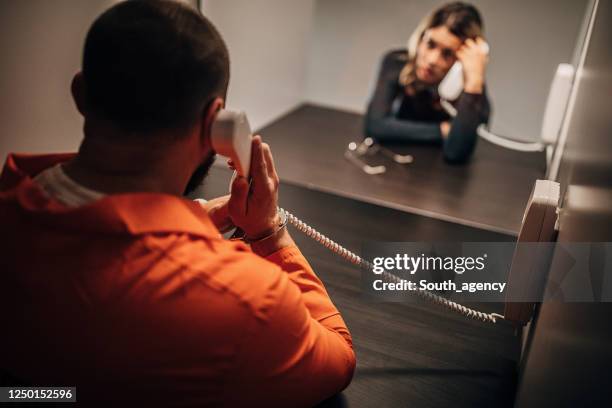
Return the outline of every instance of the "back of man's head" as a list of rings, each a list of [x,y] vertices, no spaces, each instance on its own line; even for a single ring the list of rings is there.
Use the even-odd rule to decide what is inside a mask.
[[[172,129],[184,129],[194,124],[205,107],[217,96],[224,98],[229,80],[229,59],[226,47],[221,37],[213,25],[195,10],[176,2],[156,0],[129,0],[114,6],[101,15],[90,28],[85,43],[82,69],[85,87],[87,110],[97,117],[111,122],[119,128],[128,132],[147,132]]]

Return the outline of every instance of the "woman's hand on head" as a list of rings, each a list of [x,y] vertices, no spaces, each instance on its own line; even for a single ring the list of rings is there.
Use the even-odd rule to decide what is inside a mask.
[[[468,93],[482,93],[483,89],[486,66],[488,62],[488,54],[484,47],[485,42],[480,36],[474,40],[468,38],[456,53],[458,61],[462,62],[464,75],[464,91]]]

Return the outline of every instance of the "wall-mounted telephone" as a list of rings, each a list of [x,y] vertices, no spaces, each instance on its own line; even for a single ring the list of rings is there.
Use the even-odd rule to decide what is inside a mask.
[[[541,272],[543,266],[547,269],[548,265],[541,265],[548,260],[540,256],[534,256],[534,248],[537,253],[538,248],[521,246],[521,243],[547,242],[555,241],[558,206],[560,195],[560,183],[548,180],[536,180],[524,214],[520,231],[518,237],[507,285],[507,293],[504,313],[505,319],[524,325],[531,319],[536,302],[509,302],[509,300],[520,298],[527,299],[540,297],[544,290],[545,278]]]
[[[229,158],[234,162],[237,173],[248,178],[251,152],[251,130],[244,112],[222,110],[218,114],[211,131],[211,143],[217,153]],[[526,208],[520,233],[517,242],[552,242],[554,237],[559,197],[559,183],[547,180],[537,180]],[[472,319],[494,323],[499,319],[510,321],[519,325],[524,325],[531,319],[534,303],[518,303],[506,302],[504,315],[481,312],[464,306],[431,292],[419,290],[414,293],[427,300],[440,305]],[[511,294],[524,291],[532,282],[541,281],[540,273],[533,264],[533,259],[516,247],[508,280],[508,291],[505,299],[517,299]],[[340,256],[357,266],[372,270],[372,264],[312,228],[284,209],[279,208],[287,217],[288,223]],[[381,275],[389,281],[398,282],[402,279],[386,271]]]

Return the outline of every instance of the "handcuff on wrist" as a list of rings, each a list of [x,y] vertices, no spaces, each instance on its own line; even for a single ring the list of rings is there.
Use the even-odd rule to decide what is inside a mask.
[[[281,231],[286,228],[288,221],[287,215],[283,209],[277,207],[277,213],[281,217],[279,222],[272,232],[262,237],[251,239],[238,227],[230,239],[238,239],[243,241],[248,244],[252,244],[262,242],[271,238],[276,235]]]

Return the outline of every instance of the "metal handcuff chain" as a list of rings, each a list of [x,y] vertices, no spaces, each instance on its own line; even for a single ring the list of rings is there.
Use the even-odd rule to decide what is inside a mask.
[[[357,266],[368,270],[372,270],[372,264],[319,232],[307,224],[285,209],[279,208],[279,212],[284,213],[288,223],[312,239],[331,251],[337,254],[349,262]],[[415,291],[416,295],[430,302],[462,315],[470,319],[491,323],[496,323],[498,319],[504,319],[504,316],[496,313],[485,313],[459,304],[429,291],[419,289]],[[398,276],[384,271],[381,276],[390,282],[399,283],[401,280]]]

